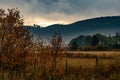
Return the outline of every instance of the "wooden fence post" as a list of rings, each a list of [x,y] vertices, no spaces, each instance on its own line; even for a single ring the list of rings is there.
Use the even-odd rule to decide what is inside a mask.
[[[66,59],[66,79],[68,75],[67,63],[67,57]]]
[[[99,64],[98,56],[95,57],[96,61],[96,65],[95,68],[97,71],[98,67],[98,62]]]

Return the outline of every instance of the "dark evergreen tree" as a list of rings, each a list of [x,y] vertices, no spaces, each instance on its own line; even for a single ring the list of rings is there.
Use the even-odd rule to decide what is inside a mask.
[[[72,41],[69,45],[70,50],[77,50],[78,49],[78,45],[76,41]]]
[[[99,44],[99,40],[97,36],[98,35],[93,35],[91,43],[91,46],[95,46]]]

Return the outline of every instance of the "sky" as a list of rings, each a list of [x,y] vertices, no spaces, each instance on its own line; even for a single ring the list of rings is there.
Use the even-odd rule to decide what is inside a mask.
[[[21,14],[24,18],[25,25],[31,25],[35,24],[39,25],[43,27],[54,24],[70,24],[75,22],[78,21],[90,18],[105,16],[116,16],[120,15],[120,0],[0,0],[0,8],[6,9],[9,8],[18,8],[20,10]]]

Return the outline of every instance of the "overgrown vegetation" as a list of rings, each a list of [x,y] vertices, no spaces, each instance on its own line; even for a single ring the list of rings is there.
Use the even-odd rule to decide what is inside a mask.
[[[59,33],[54,33],[51,39],[49,44],[46,44],[42,38],[40,36],[35,43],[32,39],[32,35],[30,35],[29,30],[28,28],[23,27],[23,20],[21,16],[20,17],[20,12],[16,9],[8,9],[8,11],[7,13],[4,9],[0,9],[0,80],[79,80],[83,79],[84,80],[90,80],[94,79],[99,80],[103,79],[104,80],[108,79],[113,80],[119,80],[120,78],[120,65],[119,58],[120,56],[114,57],[116,58],[112,60],[116,60],[108,64],[102,64],[101,60],[100,62],[97,56],[95,57],[94,57],[96,61],[95,66],[93,67],[88,66],[84,67],[82,65],[78,66],[72,66],[68,64],[67,59],[68,55],[66,55],[66,53],[65,46],[63,42],[62,37]],[[66,63],[64,64],[63,65],[64,59]]]

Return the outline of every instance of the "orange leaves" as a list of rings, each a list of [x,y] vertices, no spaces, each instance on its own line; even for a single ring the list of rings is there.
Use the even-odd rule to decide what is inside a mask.
[[[50,42],[50,44],[45,44],[45,43],[40,37],[37,42],[32,42],[31,40],[32,36],[31,36],[28,28],[23,27],[23,19],[20,17],[19,12],[18,10],[14,9],[8,9],[8,13],[5,13],[5,11],[1,9],[0,10],[0,60],[2,67],[0,66],[1,69],[8,71],[13,71],[15,70],[24,71],[27,69],[24,67],[32,67],[32,70],[29,70],[30,71],[34,70],[39,69],[41,70],[42,74],[46,74],[46,75],[51,73],[54,74],[50,76],[57,76],[59,72],[59,76],[62,72],[59,69],[61,68],[57,67],[61,64],[59,62],[62,58],[64,53],[63,49],[64,49],[61,35],[57,33],[54,34]]]
[[[5,63],[6,63],[8,59],[7,56],[3,55],[0,57],[2,57],[2,61]]]
[[[1,60],[1,65],[3,65],[2,68],[5,68],[7,70],[14,70],[20,68],[18,69],[23,69],[20,67],[25,67],[26,56],[27,56],[29,52],[29,48],[31,44],[31,34],[30,36],[29,31],[28,29],[23,27],[23,20],[20,15],[20,12],[16,9],[8,9],[8,11],[6,14],[5,11],[6,10],[0,9],[0,55],[2,55],[4,56],[1,56],[2,62]]]

